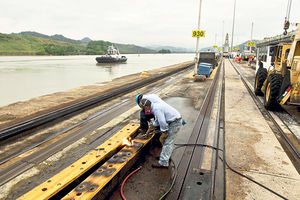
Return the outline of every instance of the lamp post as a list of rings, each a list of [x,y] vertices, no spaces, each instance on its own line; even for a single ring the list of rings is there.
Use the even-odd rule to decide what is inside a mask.
[[[197,73],[197,66],[199,59],[199,37],[197,37],[196,50],[195,60],[195,64],[194,75],[198,74]],[[198,30],[200,30],[200,24],[201,12],[202,0],[200,0],[199,12],[198,19]]]

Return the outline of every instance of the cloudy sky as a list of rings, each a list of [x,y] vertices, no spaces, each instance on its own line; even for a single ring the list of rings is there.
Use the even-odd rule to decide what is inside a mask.
[[[36,31],[47,35],[60,34],[73,39],[81,39],[84,37],[89,37],[94,40],[104,40],[119,43],[134,44],[143,46],[152,45],[168,45],[195,49],[196,39],[191,37],[193,30],[197,29],[198,20],[199,4],[200,0],[2,0],[0,3],[0,33],[8,33],[26,31]],[[283,24],[286,13],[287,4],[288,0],[237,0],[236,9],[236,20],[234,36],[234,44],[242,43],[246,40],[250,39],[251,31],[251,23],[254,22],[253,38],[257,40],[267,36],[271,36],[283,33]],[[206,37],[200,39],[200,47],[205,47],[213,45],[216,41],[217,45],[221,44],[223,32],[231,34],[232,28],[233,8],[234,0],[203,0],[201,20],[201,30],[206,30]],[[300,0],[293,0],[290,18],[290,22],[300,22]]]

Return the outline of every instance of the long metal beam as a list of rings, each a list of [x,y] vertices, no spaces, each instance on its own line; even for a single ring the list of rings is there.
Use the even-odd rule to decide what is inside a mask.
[[[139,127],[139,124],[130,123],[123,128],[109,139],[95,149],[89,152],[84,156],[48,180],[36,187],[19,198],[19,200],[44,199],[48,199],[52,197],[77,179],[84,174],[90,169],[95,166],[99,163],[103,162],[111,156],[120,148],[123,146],[123,139],[131,137],[135,134]]]
[[[191,200],[202,199],[214,199],[210,197],[210,192],[215,187],[211,187],[213,175],[215,169],[205,170],[201,169],[203,161],[205,148],[200,146],[194,146],[194,150],[191,158],[190,163],[186,171],[186,175],[184,180],[182,186],[181,192],[178,199],[187,199]],[[195,130],[198,134],[197,140],[193,143],[200,144],[206,144],[206,140],[208,132],[209,126],[210,121],[216,94],[216,89],[218,88],[218,84],[219,76],[222,64],[220,64],[211,89],[210,89],[208,98],[207,99],[208,102],[205,105],[202,115],[203,118],[202,123],[199,129]],[[214,165],[214,163],[211,164]]]
[[[177,178],[173,189],[166,199],[174,200],[177,199],[181,199],[185,185],[187,184],[186,182],[186,178],[190,176],[193,171],[193,169],[189,166],[192,166],[195,161],[199,161],[201,152],[197,152],[195,155],[195,151],[199,151],[196,149],[203,149],[201,148],[196,148],[196,146],[187,146],[184,151],[183,156],[179,163],[178,167],[178,176]],[[210,115],[211,110],[214,91],[216,87],[216,83],[218,79],[220,70],[219,66],[218,69],[217,73],[212,82],[203,102],[193,130],[188,142],[189,144],[193,144],[199,142],[200,144],[199,140],[203,139],[204,134],[201,130],[202,128],[205,129],[203,125],[204,122],[208,120],[206,115]],[[196,160],[192,161],[193,156]],[[222,64],[218,65],[221,66]]]
[[[154,134],[147,139],[142,137],[136,138],[134,140],[134,145],[131,147],[126,146],[120,151],[116,154],[100,167],[91,175],[80,184],[63,198],[63,200],[74,200],[79,199],[83,200],[92,199],[104,199],[111,191],[123,177],[127,172],[127,170],[134,164],[136,160],[139,156],[143,148],[154,138]]]

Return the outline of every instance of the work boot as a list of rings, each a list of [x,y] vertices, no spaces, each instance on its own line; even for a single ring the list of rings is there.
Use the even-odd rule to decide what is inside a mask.
[[[157,168],[168,169],[168,166],[164,166],[157,162],[152,164],[152,168]]]
[[[160,156],[158,156],[156,157],[154,158],[159,161],[160,160]],[[171,162],[171,161],[170,159],[169,162],[169,166]]]

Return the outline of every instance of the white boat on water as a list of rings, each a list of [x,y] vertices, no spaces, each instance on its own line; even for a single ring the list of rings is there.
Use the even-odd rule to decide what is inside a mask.
[[[126,56],[122,56],[119,51],[118,49],[117,49],[112,45],[108,47],[107,54],[105,56],[97,57],[96,56],[96,61],[99,63],[111,63],[122,62],[126,62],[127,60]]]

